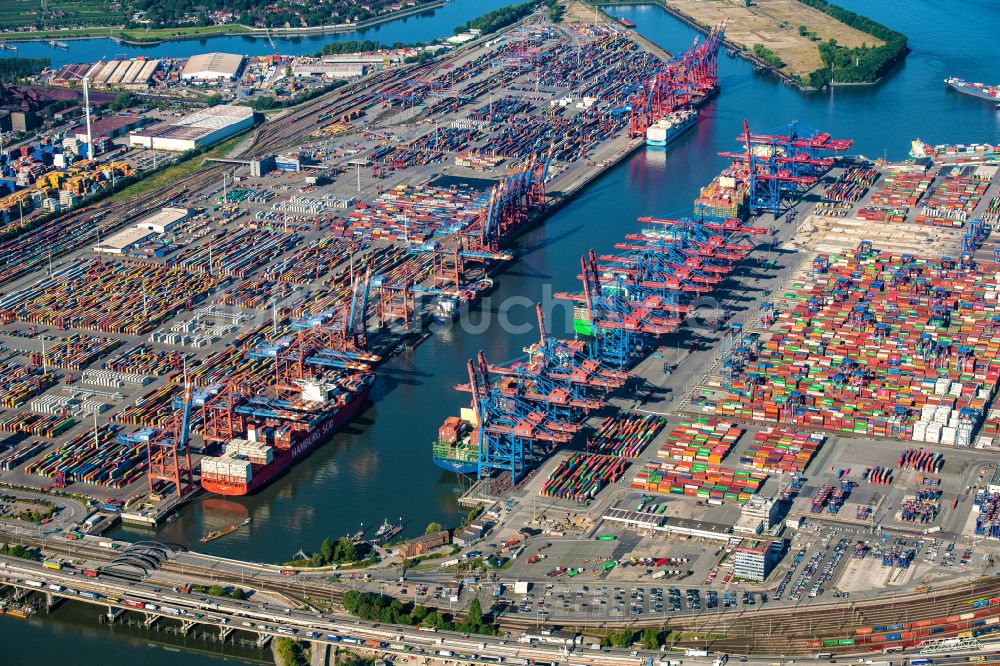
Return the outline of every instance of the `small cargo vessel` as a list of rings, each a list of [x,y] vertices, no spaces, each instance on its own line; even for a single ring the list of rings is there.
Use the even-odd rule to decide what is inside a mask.
[[[401,519],[398,524],[390,524],[387,519],[386,519],[376,532],[373,539],[375,542],[384,543],[397,535],[404,529],[404,525]]]
[[[699,113],[696,109],[682,109],[666,116],[654,124],[648,127],[646,131],[646,145],[652,147],[663,147],[675,140],[696,123]]]
[[[624,18],[620,18],[619,21],[624,27],[631,29],[636,27],[635,23],[629,20]]]
[[[206,543],[237,531],[239,528],[247,525],[251,522],[252,518],[248,516],[248,517],[239,523],[234,523],[223,528],[209,532],[202,536],[200,540],[201,543]]]

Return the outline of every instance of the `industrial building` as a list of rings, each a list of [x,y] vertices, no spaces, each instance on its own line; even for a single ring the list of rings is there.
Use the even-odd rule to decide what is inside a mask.
[[[297,63],[292,70],[292,76],[299,78],[315,78],[338,79],[353,78],[363,76],[367,70],[367,66],[359,63],[320,63]]]
[[[100,87],[146,87],[163,61],[157,59],[151,60],[142,58],[125,60],[114,60],[107,62],[100,61],[92,64],[75,64],[62,66],[52,79],[53,83],[62,84],[77,83],[87,77],[91,86]]]
[[[753,539],[744,539],[733,553],[734,571],[734,576],[742,579],[760,582],[764,581],[780,558],[783,546],[781,541],[773,541]]]
[[[734,531],[753,534],[759,534],[763,531],[770,529],[774,523],[778,506],[776,501],[772,498],[757,496],[753,496],[742,505],[740,517],[734,526]]]
[[[181,79],[188,81],[205,81],[209,80],[234,79],[240,74],[245,62],[245,56],[238,54],[231,54],[214,52],[192,56],[185,65],[181,73]]]
[[[134,115],[116,115],[99,118],[91,121],[91,134],[95,139],[104,138],[112,139],[126,134],[135,129],[142,127],[147,122],[144,118]],[[67,134],[71,137],[84,144],[88,139],[88,135],[86,123],[82,123],[73,127]]]
[[[423,535],[402,544],[399,549],[399,554],[404,558],[410,558],[422,555],[440,546],[447,544],[449,540],[449,535],[447,531],[442,531]]]
[[[111,236],[93,247],[93,251],[101,253],[121,255],[133,248],[155,236],[157,232],[135,225],[127,228]]]
[[[222,140],[253,126],[253,111],[249,107],[232,105],[219,105],[196,112],[179,119],[174,119],[153,127],[130,134],[130,145],[160,150],[181,152],[210,146]]]
[[[188,208],[166,207],[140,220],[135,226],[158,233],[163,233],[173,228],[190,217],[191,212]]]
[[[382,66],[401,61],[401,56],[397,54],[370,54],[356,53],[354,54],[341,54],[327,55],[322,58],[323,63],[332,64],[356,64],[372,66]]]

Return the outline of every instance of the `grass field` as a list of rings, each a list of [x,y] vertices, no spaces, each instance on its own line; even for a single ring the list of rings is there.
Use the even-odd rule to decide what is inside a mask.
[[[806,77],[815,70],[823,66],[816,41],[800,33],[800,25],[822,40],[836,39],[841,46],[854,47],[863,45],[878,46],[884,44],[881,40],[842,23],[826,14],[794,0],[755,0],[749,8],[744,0],[659,0],[664,4],[703,25],[712,26],[727,20],[726,38],[750,50],[759,43],[776,53],[785,64],[781,71],[788,74]]]
[[[45,30],[0,34],[0,41],[13,41],[99,37],[114,37],[137,41],[157,39],[162,40],[177,38],[198,37],[247,33],[248,29],[240,25],[229,24],[220,26],[172,28],[141,30],[137,29],[125,30],[107,27],[96,27],[73,29]]]
[[[219,158],[224,156],[246,137],[247,132],[243,132],[228,139],[202,154],[173,165],[118,192],[111,197],[113,201],[148,192],[163,186],[167,186],[191,175],[210,165],[205,160],[209,158]]]

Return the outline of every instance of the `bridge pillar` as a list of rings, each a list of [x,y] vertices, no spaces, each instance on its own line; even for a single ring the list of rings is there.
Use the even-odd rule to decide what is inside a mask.
[[[272,636],[269,634],[262,632],[258,634],[257,647],[262,648],[266,646],[271,640]]]
[[[110,605],[109,604],[107,614],[105,615],[107,623],[112,624],[124,613],[124,609],[115,607]]]
[[[228,637],[232,632],[233,628],[224,625],[219,627],[219,636],[221,642],[225,642]]]
[[[51,592],[46,592],[45,596],[46,604],[46,608],[47,612],[53,610],[57,606],[65,601],[65,597],[55,595]]]
[[[183,635],[187,635],[190,631],[197,623],[193,621],[183,620],[180,629],[180,633]]]
[[[151,613],[144,613],[144,625],[147,629],[151,627],[160,619],[159,615]]]

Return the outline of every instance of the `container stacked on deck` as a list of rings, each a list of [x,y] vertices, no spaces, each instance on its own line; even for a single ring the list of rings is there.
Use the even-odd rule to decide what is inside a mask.
[[[802,474],[813,457],[819,450],[825,439],[822,434],[794,431],[779,427],[770,427],[755,434],[753,442],[749,446],[747,452],[740,457],[740,463],[757,470],[782,474]]]
[[[4,298],[0,307],[15,320],[64,328],[76,328],[108,333],[137,335],[150,331],[162,320],[202,298],[219,283],[209,275],[192,275],[178,269],[154,264],[90,260],[80,259],[61,271],[61,279],[39,281]]]
[[[653,415],[642,416],[626,411],[605,419],[587,443],[587,451],[599,454],[631,458],[637,457],[656,436],[666,424],[666,419]]]
[[[743,182],[728,170],[711,180],[711,184],[701,187],[699,197],[694,200],[694,215],[696,219],[710,219],[721,220],[745,218],[748,211],[748,192]]]
[[[40,394],[55,383],[56,379],[52,373],[45,373],[41,367],[31,367],[8,361],[0,362],[0,405],[9,408],[14,408],[22,404],[30,398]]]
[[[627,460],[618,457],[576,452],[561,462],[544,483],[541,492],[543,496],[567,500],[584,506],[598,494],[606,485],[617,482],[621,478],[629,464]]]
[[[682,461],[716,465],[720,464],[743,431],[732,423],[700,418],[694,422],[682,422],[668,434],[665,442],[658,451],[658,457]]]
[[[781,310],[771,338],[764,340],[758,359],[737,374],[726,397],[717,404],[718,414],[868,435],[964,444],[995,392],[1000,374],[1000,331],[992,324],[996,311],[996,265],[985,261],[974,272],[941,267],[940,263],[881,254],[859,260],[850,255],[831,256],[831,268],[827,274],[807,276],[783,296],[792,306]]]
[[[105,425],[98,429],[95,442],[95,433],[90,431],[79,435],[50,451],[27,466],[24,472],[52,478],[62,473],[66,483],[81,482],[112,488],[121,488],[138,480],[147,470],[147,442],[119,439],[115,429]]]

